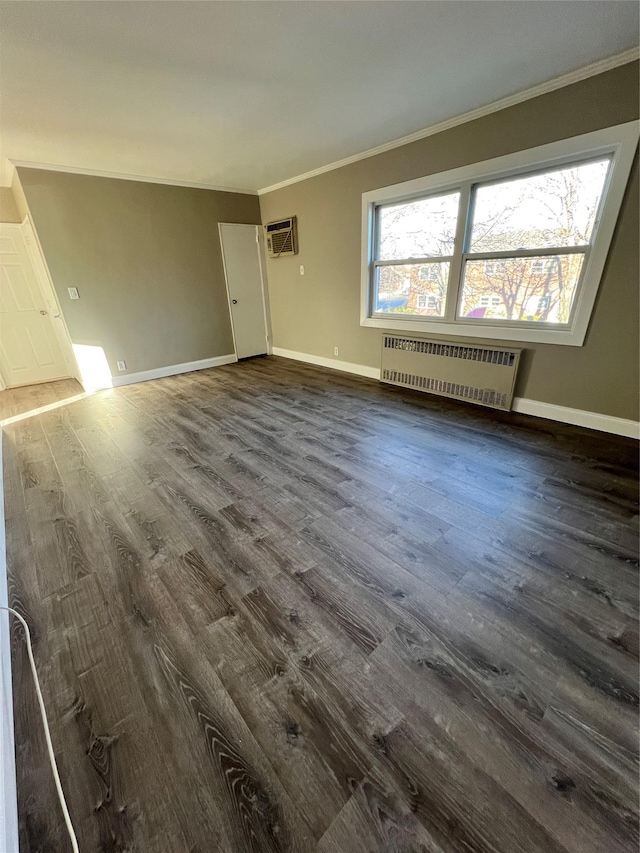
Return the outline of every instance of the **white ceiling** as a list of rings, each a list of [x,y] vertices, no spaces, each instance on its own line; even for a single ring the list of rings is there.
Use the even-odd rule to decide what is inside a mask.
[[[0,2],[1,158],[256,190],[414,132],[629,49],[638,44],[639,8],[638,2],[583,0],[475,2],[314,2],[101,2]]]

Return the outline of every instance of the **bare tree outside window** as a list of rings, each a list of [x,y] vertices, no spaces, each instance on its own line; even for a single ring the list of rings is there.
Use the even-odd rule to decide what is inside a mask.
[[[590,242],[610,162],[606,159],[571,167],[477,187],[475,191],[474,210],[469,252],[465,263],[460,315],[477,319],[496,319],[567,324],[583,264],[585,251]],[[509,252],[510,256],[473,260],[473,254]],[[537,251],[563,248],[566,252],[520,255],[520,251]],[[487,296],[496,297],[490,304],[482,299]]]

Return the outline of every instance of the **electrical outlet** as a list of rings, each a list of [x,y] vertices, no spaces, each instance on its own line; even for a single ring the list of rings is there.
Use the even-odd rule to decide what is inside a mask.
[[[80,298],[79,295],[78,289],[75,287],[68,287],[69,298],[73,300],[76,300]]]
[[[117,366],[119,371],[123,371],[126,370],[126,363],[124,360],[121,360],[117,361]]]
[[[334,355],[336,358],[339,354],[339,349],[336,345],[336,347],[334,347]]]
[[[303,276],[304,276],[305,272],[305,268],[304,265],[300,265],[299,269],[300,271],[300,275]]]

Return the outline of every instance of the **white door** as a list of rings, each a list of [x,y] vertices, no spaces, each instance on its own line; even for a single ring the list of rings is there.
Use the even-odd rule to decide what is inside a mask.
[[[219,229],[236,352],[238,359],[267,353],[268,348],[265,303],[258,231],[258,225],[219,224]]]
[[[26,246],[20,224],[0,224],[0,369],[7,387],[32,384],[68,377],[71,372],[58,341],[51,314],[52,306],[45,298]]]

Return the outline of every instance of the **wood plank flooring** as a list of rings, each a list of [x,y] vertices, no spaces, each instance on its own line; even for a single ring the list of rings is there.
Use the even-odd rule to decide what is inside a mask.
[[[10,596],[30,622],[60,770],[82,852],[227,853],[291,851],[329,853],[631,853],[638,846],[638,660],[637,445],[627,440],[516,415],[491,412],[276,358],[267,358],[106,391],[10,425],[3,435]],[[21,852],[69,850],[52,783],[21,630],[12,637]]]
[[[46,383],[9,389],[5,391],[0,391],[0,423],[6,419],[25,414],[41,407],[70,399],[84,393],[82,386],[74,379],[66,379]]]

